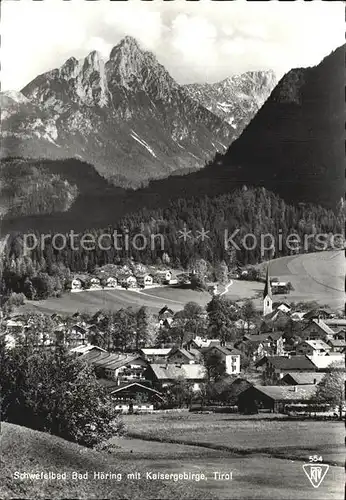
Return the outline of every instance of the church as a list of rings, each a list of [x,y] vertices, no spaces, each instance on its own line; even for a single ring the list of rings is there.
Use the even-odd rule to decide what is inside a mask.
[[[269,273],[269,264],[267,267],[266,278],[265,287],[263,293],[263,314],[264,318],[267,315],[272,313],[273,309],[272,291]]]

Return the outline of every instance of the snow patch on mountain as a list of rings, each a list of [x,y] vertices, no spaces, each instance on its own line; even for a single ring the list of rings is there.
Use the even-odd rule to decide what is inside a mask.
[[[136,132],[132,130],[133,133],[129,135],[144,147],[148,150],[153,157],[157,158],[157,156],[154,152],[152,148],[142,139],[140,138]]]

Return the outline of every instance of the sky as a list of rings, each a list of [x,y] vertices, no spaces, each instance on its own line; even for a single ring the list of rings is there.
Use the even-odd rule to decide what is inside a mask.
[[[273,69],[279,77],[292,68],[309,66],[317,64],[334,49],[345,42],[345,7],[343,2],[325,2],[320,0],[287,2],[273,0],[269,2],[223,1],[200,0],[195,2],[183,0],[163,1],[130,0],[122,2],[74,0],[70,1],[54,0],[35,1],[29,0],[2,0],[1,5],[1,53],[1,90],[19,90],[39,74],[60,66],[70,57],[82,58],[93,50],[98,50],[106,60],[112,48],[126,35],[134,36],[143,48],[151,51],[179,83],[214,82],[235,74],[253,70]]]

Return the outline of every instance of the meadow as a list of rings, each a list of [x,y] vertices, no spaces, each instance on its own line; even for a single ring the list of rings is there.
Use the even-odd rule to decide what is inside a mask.
[[[256,453],[263,453],[272,456],[300,460],[307,460],[310,455],[321,454],[326,462],[337,465],[342,465],[344,460],[343,441],[343,423],[337,421],[289,420],[279,415],[265,414],[246,416],[235,414],[194,413],[185,412],[180,414],[129,415],[125,417],[126,431],[128,436],[149,440],[178,443],[199,446],[216,450],[222,450],[246,455]]]
[[[98,451],[85,448],[48,434],[3,422],[0,437],[0,499],[22,498],[29,500],[48,498],[61,499],[124,499],[153,500],[157,499],[226,500],[322,500],[340,500],[343,496],[344,470],[341,465],[332,465],[343,459],[342,437],[344,430],[342,423],[326,422],[288,422],[277,416],[243,418],[237,415],[194,414],[184,413],[176,414],[135,415],[124,417],[127,435],[113,438],[107,443],[108,450]],[[301,467],[308,459],[308,454],[323,453],[324,461],[332,464],[319,489],[312,488]],[[41,480],[15,479],[15,472],[45,472],[66,473],[66,480],[45,479]],[[93,472],[109,472],[122,476],[121,480],[93,478]],[[152,480],[146,477],[147,472],[171,474],[170,479]],[[177,474],[204,474],[205,480],[177,479]],[[72,479],[72,471],[89,476]],[[229,474],[232,479],[221,479],[220,474]],[[126,476],[130,473],[137,474],[137,479]]]
[[[328,251],[285,257],[270,261],[270,275],[292,283],[294,290],[288,295],[275,295],[275,300],[293,302],[315,301],[321,305],[328,305],[336,310],[344,310],[344,286],[343,282],[346,271],[344,255],[341,251]],[[66,293],[60,298],[50,298],[40,301],[29,301],[20,309],[26,311],[35,310],[46,313],[58,312],[69,314],[76,312],[95,312],[101,309],[117,310],[121,308],[131,307],[138,308],[144,305],[156,314],[163,307],[167,305],[175,311],[181,310],[187,302],[194,301],[204,307],[211,299],[211,295],[207,292],[192,290],[185,287],[168,286],[139,290],[107,290],[85,291],[78,293]],[[251,298],[258,309],[262,309],[262,301],[263,283],[240,280],[234,280],[224,296],[235,301],[243,301]],[[266,263],[258,265],[265,268]]]
[[[118,455],[127,458],[132,455],[134,461],[145,462],[147,467],[166,472],[201,471],[209,478],[195,485],[200,493],[226,500],[232,499],[251,500],[304,500],[308,498],[312,500],[340,500],[343,496],[344,473],[343,466],[344,454],[343,443],[344,425],[338,422],[310,422],[288,421],[281,415],[266,415],[245,417],[238,415],[214,414],[194,414],[184,412],[172,414],[132,415],[124,417],[127,435],[125,439],[116,438],[112,440],[118,447]],[[322,454],[325,463],[330,463],[329,471],[319,489],[313,489],[303,471],[302,464],[308,463],[309,455]],[[232,473],[232,481],[215,479],[215,471],[223,473]]]

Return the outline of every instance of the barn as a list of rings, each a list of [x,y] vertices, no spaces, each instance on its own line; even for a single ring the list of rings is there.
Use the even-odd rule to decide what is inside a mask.
[[[277,386],[258,386],[258,385],[250,387],[238,395],[238,408],[241,413],[249,414],[264,411],[276,413],[286,413],[286,406],[292,404],[313,402],[313,397],[316,393],[316,385],[311,385]]]

